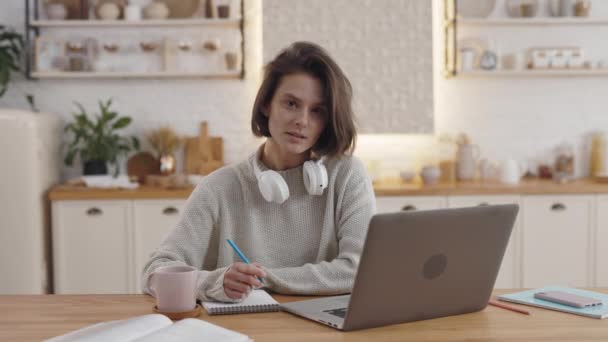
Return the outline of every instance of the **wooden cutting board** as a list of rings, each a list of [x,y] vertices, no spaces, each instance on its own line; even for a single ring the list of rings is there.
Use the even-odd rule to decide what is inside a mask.
[[[207,122],[202,122],[200,126],[199,135],[198,137],[190,137],[185,139],[185,162],[184,169],[186,174],[201,174],[205,175],[223,166],[224,165],[223,150],[223,139],[220,137],[211,137],[208,133],[208,126]]]

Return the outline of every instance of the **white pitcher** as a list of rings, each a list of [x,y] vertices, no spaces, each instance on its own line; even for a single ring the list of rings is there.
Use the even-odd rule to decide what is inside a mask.
[[[500,182],[504,184],[515,185],[519,183],[521,179],[525,172],[525,168],[521,165],[514,159],[509,159],[502,162],[500,169]]]

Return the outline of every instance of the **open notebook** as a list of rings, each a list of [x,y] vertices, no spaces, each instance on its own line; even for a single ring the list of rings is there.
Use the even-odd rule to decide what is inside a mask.
[[[209,315],[230,314],[248,313],[269,312],[279,311],[279,303],[272,298],[265,290],[253,290],[247,298],[241,302],[237,303],[206,302],[202,302],[203,306],[207,311]]]
[[[608,295],[601,293],[579,289],[556,286],[549,286],[547,287],[524,291],[509,294],[499,295],[497,298],[501,300],[548,309],[600,319],[608,318]],[[539,299],[535,298],[534,294],[538,292],[547,292],[550,291],[561,291],[583,296],[594,298],[602,301],[602,305],[585,308],[576,308]]]
[[[74,341],[85,342],[154,342],[177,341],[184,342],[207,341],[245,342],[253,341],[247,336],[198,319],[188,318],[175,323],[165,316],[160,314],[149,314],[124,320],[112,321],[95,324],[66,334],[43,341],[46,342],[70,342]]]

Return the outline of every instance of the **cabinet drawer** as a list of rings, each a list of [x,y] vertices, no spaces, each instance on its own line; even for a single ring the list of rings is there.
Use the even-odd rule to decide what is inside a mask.
[[[403,210],[428,210],[446,208],[446,198],[443,196],[381,196],[376,199],[378,213],[396,212]]]
[[[130,201],[59,201],[53,202],[53,241],[55,292],[60,294],[75,293],[128,293],[132,283],[132,276],[130,260]]]
[[[134,213],[134,239],[135,243],[134,247],[135,263],[135,292],[141,292],[141,276],[143,269],[151,254],[160,244],[176,225],[180,219],[186,200],[136,200],[133,205]]]
[[[495,284],[495,288],[517,288],[521,287],[521,261],[519,252],[521,245],[520,213],[518,217],[515,222],[511,235],[510,240],[504,255],[499,273]],[[512,204],[520,204],[520,196],[509,196],[496,195],[492,196],[449,196],[447,200],[449,208],[469,207],[483,205]]]
[[[590,235],[593,222],[593,196],[524,196],[523,201],[524,211],[522,216],[523,222],[523,287],[538,287],[550,284],[558,284],[568,286],[591,286],[592,247],[590,243]]]

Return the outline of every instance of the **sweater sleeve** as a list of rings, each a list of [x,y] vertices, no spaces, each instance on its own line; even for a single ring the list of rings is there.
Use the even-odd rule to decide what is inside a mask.
[[[369,223],[376,210],[375,203],[375,198],[372,185],[363,165],[358,159],[352,158],[352,163],[341,169],[335,176],[345,181],[336,190],[336,228],[336,237],[338,241],[338,254],[332,261],[325,261],[315,264],[308,263],[298,267],[276,268],[267,269],[266,287],[283,294],[307,295],[331,295],[351,292]]]
[[[178,265],[189,265],[198,269],[197,292],[197,298],[204,301],[213,300],[229,302],[236,301],[226,296],[223,287],[224,274],[228,267],[216,268],[217,264],[218,238],[217,225],[220,213],[218,202],[208,182],[203,181],[199,184],[186,203],[184,211],[177,225],[154,252],[143,269],[142,280],[144,293],[152,294],[149,287],[149,280],[152,273],[161,266]]]

